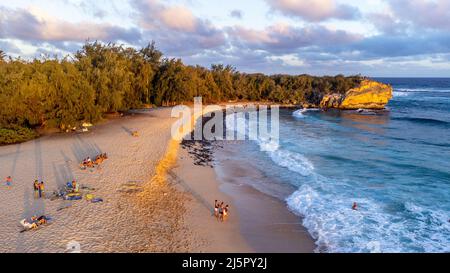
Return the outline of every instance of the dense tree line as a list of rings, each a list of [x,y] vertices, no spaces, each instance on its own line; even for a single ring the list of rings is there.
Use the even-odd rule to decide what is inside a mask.
[[[113,44],[104,44],[97,42],[88,42],[75,54],[62,59],[54,58],[28,60],[8,58],[0,49],[0,128],[34,128],[40,126],[64,129],[75,126],[82,122],[97,122],[104,113],[122,111],[147,105],[163,106],[191,102],[195,96],[202,96],[205,102],[210,103],[228,101],[270,101],[280,103],[298,104],[307,102],[317,104],[323,95],[332,92],[342,93],[357,85],[361,80],[360,76],[346,77],[340,75],[333,77],[315,77],[307,75],[292,76],[282,75],[247,74],[238,72],[232,66],[212,65],[210,69],[199,66],[190,66],[183,64],[181,60],[165,58],[153,43],[140,50]]]

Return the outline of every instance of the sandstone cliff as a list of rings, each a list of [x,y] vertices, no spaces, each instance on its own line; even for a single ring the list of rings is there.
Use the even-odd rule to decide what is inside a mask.
[[[346,110],[357,109],[384,109],[386,105],[392,97],[392,86],[370,80],[363,80],[359,86],[355,88],[351,89],[344,94],[332,94],[324,96],[320,104],[320,108],[333,108]]]

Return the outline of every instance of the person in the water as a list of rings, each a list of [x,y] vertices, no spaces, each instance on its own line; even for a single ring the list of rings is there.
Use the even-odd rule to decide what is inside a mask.
[[[358,206],[356,202],[354,202],[352,208],[354,210],[358,210]]]

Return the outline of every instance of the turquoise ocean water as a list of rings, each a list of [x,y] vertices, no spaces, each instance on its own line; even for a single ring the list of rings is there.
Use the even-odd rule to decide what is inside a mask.
[[[317,251],[330,252],[450,252],[450,79],[417,79],[381,78],[377,80],[394,85],[394,97],[389,104],[388,111],[359,113],[355,111],[286,110],[280,110],[280,138],[278,144],[264,141],[246,141],[234,146],[240,159],[259,171],[272,182],[246,181],[256,188],[286,202],[286,208],[303,217],[303,224],[316,241]],[[353,202],[357,202],[359,206],[357,212],[351,209]]]

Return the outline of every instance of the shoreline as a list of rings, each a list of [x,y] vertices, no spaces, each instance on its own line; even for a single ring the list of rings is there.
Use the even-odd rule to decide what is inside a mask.
[[[313,253],[316,247],[313,239],[301,223],[301,218],[290,211],[282,201],[259,191],[250,186],[239,183],[239,175],[225,179],[219,177],[214,155],[217,151],[217,147],[209,142],[201,141],[189,141],[180,143],[180,148],[178,149],[177,162],[174,167],[167,172],[169,178],[179,190],[190,195],[189,205],[190,209],[186,212],[185,217],[188,226],[200,231],[204,248],[192,251],[197,252],[234,252],[257,253]],[[226,222],[219,222],[213,215],[213,208],[214,200],[223,201],[230,206],[230,214]],[[229,163],[227,167],[233,172],[239,172]],[[249,173],[240,175],[252,175]]]
[[[216,151],[217,156],[215,170],[221,185],[220,189],[224,192],[234,197],[235,204],[240,213],[245,220],[241,224],[241,229],[244,236],[253,247],[259,252],[303,253],[310,253],[315,252],[316,245],[314,240],[307,230],[302,224],[302,218],[298,215],[289,210],[283,198],[276,197],[268,194],[253,186],[254,182],[263,181],[270,184],[274,183],[273,179],[266,176],[254,168],[247,162],[229,156],[231,151],[230,144],[224,144],[220,151]]]
[[[249,253],[258,252],[310,252],[309,250],[296,248],[284,248],[280,243],[275,249],[254,242],[270,242],[271,235],[287,232],[282,230],[264,229],[259,226],[256,233],[248,230],[258,226],[247,225],[246,209],[257,208],[272,213],[260,218],[269,220],[273,217],[283,217],[290,212],[279,202],[251,189],[241,189],[226,188],[217,177],[214,168],[197,166],[186,150],[181,148],[181,141],[172,139],[170,130],[175,119],[170,117],[170,107],[146,110],[141,113],[108,120],[85,133],[49,134],[27,142],[0,147],[0,176],[13,176],[13,186],[9,188],[2,184],[0,188],[0,204],[7,213],[0,225],[3,231],[0,235],[1,252],[67,252],[66,245],[73,240],[80,243],[82,252],[237,252]],[[79,184],[95,188],[93,194],[105,201],[95,204],[84,199],[79,201],[70,201],[33,198],[32,183],[34,179],[45,180],[47,194],[64,186],[66,182],[75,179]],[[38,229],[21,233],[18,223],[22,219],[41,214],[51,216],[53,223]],[[78,163],[87,156],[92,157],[101,152],[107,152],[109,159],[98,168],[84,171],[79,169]],[[226,223],[219,223],[212,215],[212,206],[215,198],[231,205],[230,215]],[[139,130],[139,137],[132,137],[130,131]],[[260,236],[270,238],[261,241]]]
[[[208,166],[196,166],[187,149],[180,149],[177,165],[169,173],[170,179],[175,180],[179,190],[188,193],[191,197],[188,202],[190,209],[185,216],[187,224],[197,230],[201,230],[202,249],[194,249],[193,252],[214,252],[263,253],[313,253],[316,245],[306,230],[301,224],[301,219],[288,210],[286,206],[279,200],[263,193],[249,186],[241,185],[220,181],[214,169]],[[213,203],[216,199],[221,200],[230,205],[230,215],[226,221],[220,222],[212,215]]]
[[[176,188],[178,190],[186,195],[186,207],[188,207],[184,216],[185,223],[194,231],[201,243],[197,248],[191,250],[195,253],[203,253],[207,252],[218,253],[222,252],[229,253],[233,252],[244,253],[250,253],[254,251],[241,234],[240,230],[238,213],[231,213],[226,222],[219,222],[213,214],[213,203],[215,199],[222,200],[226,203],[231,203],[232,199],[226,194],[219,190],[219,185],[215,179],[215,175],[214,170],[208,167],[199,166],[195,166],[193,160],[186,149],[180,149],[178,155],[177,162],[173,169],[168,172],[169,179]]]

